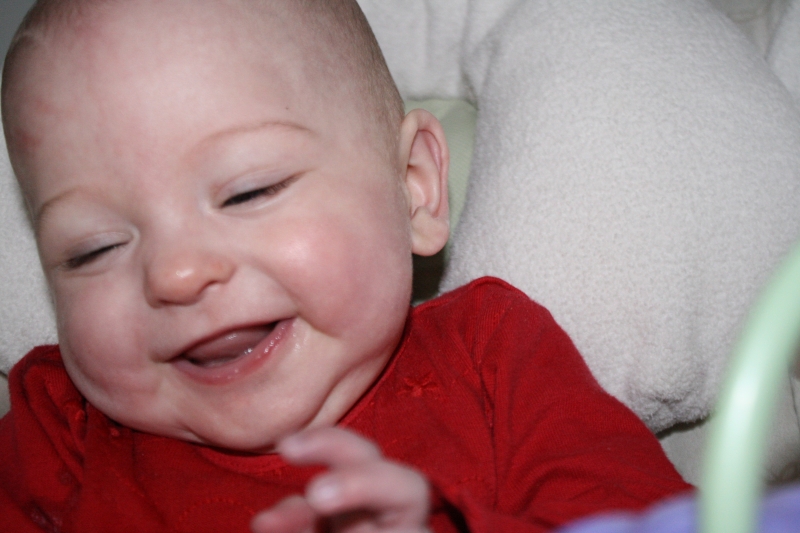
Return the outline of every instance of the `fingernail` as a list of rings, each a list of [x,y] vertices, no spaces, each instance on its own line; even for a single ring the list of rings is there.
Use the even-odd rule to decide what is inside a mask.
[[[339,499],[341,495],[341,487],[339,483],[331,480],[325,480],[314,483],[306,497],[312,505],[323,507],[327,507],[336,503]]]
[[[301,434],[295,434],[281,440],[278,444],[277,447],[278,452],[282,454],[287,454],[297,453],[302,450],[306,440]]]

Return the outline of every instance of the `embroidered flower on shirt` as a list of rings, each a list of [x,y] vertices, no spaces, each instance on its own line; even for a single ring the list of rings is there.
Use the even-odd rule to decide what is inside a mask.
[[[416,379],[411,377],[407,377],[403,379],[404,385],[400,392],[418,398],[427,392],[439,391],[439,384],[435,381],[433,373],[429,373],[420,379]]]

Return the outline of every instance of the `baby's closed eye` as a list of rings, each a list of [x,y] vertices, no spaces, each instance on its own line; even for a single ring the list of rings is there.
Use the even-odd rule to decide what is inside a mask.
[[[67,270],[75,270],[96,260],[101,256],[120,247],[125,244],[121,242],[103,246],[84,253],[82,253],[73,256],[63,263],[63,267]]]
[[[233,195],[223,202],[222,207],[227,207],[234,206],[246,203],[258,198],[268,196],[273,196],[277,194],[282,190],[288,187],[296,178],[294,176],[274,184],[263,187],[261,187]]]

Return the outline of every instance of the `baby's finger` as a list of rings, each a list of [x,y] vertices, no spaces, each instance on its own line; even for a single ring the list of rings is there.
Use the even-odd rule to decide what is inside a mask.
[[[350,431],[334,427],[328,427],[304,431],[282,440],[277,446],[278,452],[289,462],[300,465],[317,464],[322,464],[334,467],[339,467],[361,463],[367,461],[372,461],[381,457],[381,452],[374,444]]]
[[[316,516],[313,510],[302,496],[292,496],[283,500],[269,510],[257,514],[251,522],[251,532],[256,533],[313,533]]]
[[[319,515],[332,516],[359,510],[371,511],[377,526],[383,527],[418,527],[426,523],[429,510],[429,485],[423,476],[411,469],[398,464],[383,460],[362,464],[324,474],[314,479],[307,488],[306,501]]]

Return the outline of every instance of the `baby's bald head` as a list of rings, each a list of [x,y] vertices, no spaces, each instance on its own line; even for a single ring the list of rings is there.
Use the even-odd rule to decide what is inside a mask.
[[[36,63],[31,60],[38,52],[80,40],[91,42],[92,36],[116,11],[176,11],[189,9],[198,15],[191,22],[204,21],[210,36],[224,34],[214,31],[213,25],[239,25],[242,40],[250,50],[269,55],[275,39],[262,41],[259,36],[281,32],[291,37],[294,46],[305,46],[304,60],[306,73],[313,72],[319,95],[327,98],[336,105],[350,105],[364,116],[373,133],[386,138],[388,149],[393,146],[404,113],[402,100],[367,21],[355,0],[37,0],[14,37],[4,64],[2,90],[2,113],[9,150],[13,152],[16,144],[14,121],[17,117],[14,108],[15,97],[25,96],[26,90],[18,91],[20,78],[37,78]]]

